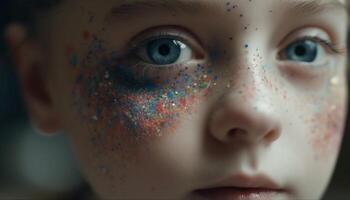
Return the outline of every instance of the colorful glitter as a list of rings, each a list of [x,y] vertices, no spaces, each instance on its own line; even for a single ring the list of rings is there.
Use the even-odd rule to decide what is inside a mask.
[[[84,119],[93,123],[104,123],[104,128],[111,128],[120,123],[124,132],[118,134],[128,134],[140,138],[161,136],[167,130],[174,128],[181,114],[190,112],[198,96],[207,96],[213,77],[212,71],[200,64],[192,67],[187,67],[179,66],[178,68],[166,69],[148,69],[144,66],[119,56],[115,51],[107,51],[104,42],[94,37],[86,57],[81,61],[81,65],[78,71],[77,76],[75,89],[73,93],[76,97],[75,104]],[[171,75],[167,74],[169,70],[174,71]]]

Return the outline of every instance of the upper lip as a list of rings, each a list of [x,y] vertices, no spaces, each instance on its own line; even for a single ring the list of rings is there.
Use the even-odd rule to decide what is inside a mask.
[[[257,190],[274,191],[284,191],[277,183],[267,176],[263,174],[259,174],[255,175],[252,176],[241,173],[239,173],[231,176],[223,180],[208,187],[200,189],[201,190],[205,190],[217,188],[229,187],[241,189],[253,189]]]

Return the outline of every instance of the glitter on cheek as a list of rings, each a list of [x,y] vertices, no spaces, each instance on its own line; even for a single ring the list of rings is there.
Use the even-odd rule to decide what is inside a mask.
[[[196,102],[198,95],[202,91],[208,87],[210,80],[207,75],[195,77],[190,76],[186,73],[181,73],[175,80],[171,81],[170,86],[162,87],[154,89],[142,89],[128,93],[127,89],[123,92],[125,96],[121,98],[119,104],[121,113],[127,113],[120,119],[127,122],[123,124],[127,126],[127,129],[142,135],[153,136],[160,136],[162,130],[169,130],[166,132],[173,132],[170,130],[174,129],[182,113],[191,113],[190,109]],[[197,71],[197,73],[203,73],[198,71]],[[201,68],[202,66],[197,67]]]
[[[75,67],[78,65],[78,55],[75,53],[73,53],[70,57],[70,64]]]
[[[117,125],[119,131],[118,134],[124,134],[140,139],[152,138],[161,136],[165,133],[173,132],[177,125],[182,114],[191,113],[193,106],[197,103],[200,98],[208,95],[212,80],[212,72],[202,65],[197,65],[194,71],[184,70],[180,71],[176,77],[162,82],[146,75],[138,76],[133,70],[135,66],[124,62],[122,56],[119,58],[116,52],[106,50],[104,42],[94,38],[88,52],[84,58],[80,63],[73,94],[75,98],[74,104],[82,118],[90,124],[96,124],[103,130],[109,130],[114,129]]]
[[[317,153],[316,157],[326,157],[330,155],[335,155],[340,145],[343,133],[343,129],[345,116],[345,109],[341,106],[336,105],[332,105],[327,107],[327,108],[313,116],[310,121],[312,138],[311,139],[311,144]]]
[[[79,63],[78,53],[76,51],[73,47],[69,46],[67,46],[65,51],[65,55],[67,58],[69,62],[69,65],[73,67],[77,67]]]

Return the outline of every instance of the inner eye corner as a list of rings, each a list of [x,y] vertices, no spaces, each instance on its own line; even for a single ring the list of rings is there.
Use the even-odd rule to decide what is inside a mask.
[[[204,53],[195,53],[194,56],[195,59],[198,60],[207,60],[208,58],[208,56]]]

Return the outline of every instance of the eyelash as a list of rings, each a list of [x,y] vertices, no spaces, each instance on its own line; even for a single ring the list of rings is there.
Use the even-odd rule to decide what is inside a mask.
[[[143,38],[147,38],[145,39],[136,39],[136,41],[132,42],[129,49],[131,49],[128,51],[135,51],[135,49],[146,44],[146,43],[156,39],[169,38],[169,39],[178,40],[188,45],[188,46],[192,46],[187,44],[192,44],[185,38],[184,34],[180,33],[159,32],[157,32],[144,36]]]
[[[319,37],[315,36],[304,36],[294,41],[293,43],[301,41],[310,40],[314,42],[322,45],[330,50],[332,54],[345,54],[346,52],[346,48],[342,48],[340,47],[336,44],[331,42],[331,41],[323,39]]]
[[[185,44],[194,51],[194,55],[196,55],[196,50],[199,50],[197,45],[194,44],[195,41],[187,38],[192,36],[179,31],[165,31],[159,30],[161,31],[156,31],[151,33],[142,35],[141,37],[137,37],[130,43],[127,51],[129,56],[134,59],[138,59],[139,62],[139,59],[137,55],[136,55],[138,48],[143,47],[149,42],[154,40],[167,38],[165,39],[177,40]],[[178,64],[173,63],[175,64],[163,65],[162,68],[176,68],[180,66],[183,66],[183,63],[176,63]],[[147,67],[158,68],[159,66],[154,64],[143,62],[142,61],[142,66]]]

